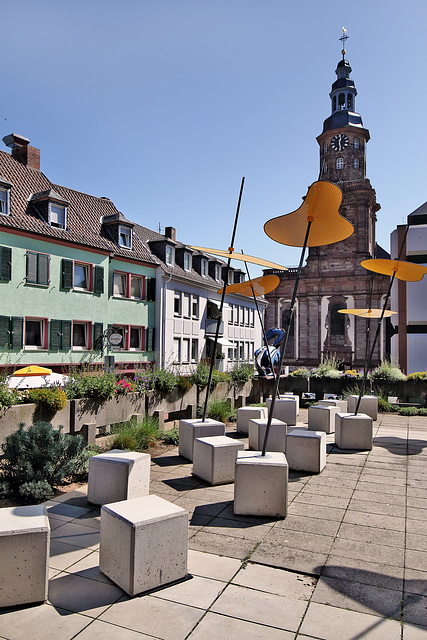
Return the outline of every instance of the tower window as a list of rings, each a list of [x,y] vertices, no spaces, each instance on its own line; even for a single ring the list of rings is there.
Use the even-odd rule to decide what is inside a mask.
[[[354,158],[354,169],[359,169],[359,160],[358,158]]]
[[[327,143],[324,143],[323,152],[326,153],[327,153],[328,147]]]
[[[345,95],[344,93],[340,93],[338,97],[338,108],[341,110],[345,109]]]
[[[359,138],[355,137],[357,138],[354,138],[354,145],[353,143],[354,149],[359,149],[360,147],[360,142]]]
[[[344,160],[341,156],[340,158],[337,158],[336,163],[336,168],[339,169],[343,169],[344,167]]]
[[[328,166],[326,161],[325,163],[324,161],[323,169],[323,173],[327,173]]]
[[[347,109],[349,110],[353,110],[353,98],[351,94],[347,94]]]
[[[333,96],[332,103],[332,111],[335,112],[336,110],[336,96]]]

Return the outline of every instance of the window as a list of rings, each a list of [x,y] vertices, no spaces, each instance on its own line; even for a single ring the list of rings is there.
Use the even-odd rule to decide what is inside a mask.
[[[240,360],[244,360],[244,343],[242,340],[239,344],[239,358]]]
[[[237,325],[239,324],[239,307],[240,306],[236,305],[234,307],[234,324]]]
[[[67,209],[65,205],[61,205],[54,203],[49,202],[49,222],[50,226],[65,229],[66,227],[66,211]]]
[[[133,326],[135,327],[130,327],[130,332],[129,349],[132,350],[139,350],[139,351],[143,350],[143,346],[144,327],[139,327]]]
[[[173,363],[178,364],[180,363],[181,359],[181,342],[180,338],[174,338],[173,341]]]
[[[354,138],[354,149],[359,149],[360,147],[360,143],[359,138],[355,137],[357,138]]]
[[[143,299],[143,278],[140,276],[130,275],[130,298],[135,299]]]
[[[24,339],[24,349],[47,349],[47,320],[39,318],[25,318]]]
[[[347,110],[353,110],[353,98],[351,94],[347,94]]]
[[[191,271],[191,256],[189,253],[185,252],[184,255],[184,270],[187,271]]]
[[[165,256],[165,261],[167,265],[172,266],[173,266],[174,262],[174,250],[172,246],[167,245],[166,247]]]
[[[248,326],[249,326],[249,308],[247,307],[244,308],[245,320],[245,325]]]
[[[9,192],[6,188],[0,187],[0,214],[7,215],[9,214]]]
[[[327,143],[324,143],[323,150],[324,153],[327,153],[328,147]]]
[[[204,277],[206,277],[208,269],[208,264],[207,260],[203,259],[201,261],[201,275]]]
[[[47,254],[43,254],[35,252],[27,251],[26,256],[26,280],[27,284],[36,284],[45,286],[49,286],[49,268],[50,258]]]
[[[126,274],[114,272],[114,276],[113,295],[119,297],[126,297],[126,292],[127,294],[126,287]]]
[[[328,167],[328,166],[327,162],[324,162],[323,169],[323,173],[327,173]]]
[[[118,231],[119,244],[121,247],[131,249],[132,247],[132,229],[129,227],[123,225],[119,225],[119,233]]]
[[[233,324],[234,318],[234,305],[232,304],[228,305],[230,306],[229,320],[228,322],[229,324]]]
[[[335,112],[336,110],[336,96],[334,96],[332,100],[332,111]]]
[[[240,325],[243,326],[244,326],[245,322],[245,309],[244,307],[240,307],[239,312],[239,317]]]
[[[188,338],[183,338],[182,343],[182,362],[185,363],[189,363],[190,361],[190,339]]]
[[[196,339],[192,339],[191,342],[191,361],[193,362],[197,362],[198,360],[198,340]]]
[[[181,316],[182,314],[182,293],[178,291],[174,291],[174,315],[177,316]]]
[[[338,108],[341,110],[345,109],[345,95],[344,93],[340,93],[338,97]]]
[[[75,289],[79,289],[87,291],[92,291],[92,265],[78,262],[74,262],[73,283]]]
[[[191,314],[191,295],[184,292],[183,297],[183,316],[186,318],[190,318]]]
[[[221,279],[221,266],[217,264],[215,266],[215,279],[216,281],[220,281]]]
[[[344,161],[342,157],[338,158],[337,157],[336,164],[336,168],[339,169],[343,169],[344,165]]]
[[[251,308],[249,311],[250,315],[250,326],[253,327],[254,327],[255,310]]]
[[[91,335],[92,331],[90,322],[73,321],[72,328],[72,348],[75,350],[91,350]]]
[[[354,158],[353,164],[355,169],[359,169],[359,158]]]
[[[119,325],[113,325],[112,329],[112,333],[120,335],[122,339],[118,345],[115,345],[110,348],[113,350],[127,350],[128,348],[127,342],[128,328],[127,326]]]
[[[199,296],[197,295],[193,295],[192,300],[192,318],[195,319],[199,319]]]

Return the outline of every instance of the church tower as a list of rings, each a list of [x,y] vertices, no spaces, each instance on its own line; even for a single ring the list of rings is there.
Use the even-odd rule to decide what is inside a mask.
[[[366,320],[338,313],[339,309],[382,307],[382,297],[387,291],[389,280],[386,276],[374,276],[360,265],[363,260],[375,257],[386,257],[385,253],[378,255],[375,239],[376,214],[380,207],[376,200],[376,195],[366,175],[366,146],[370,138],[369,132],[363,125],[362,118],[356,111],[357,90],[350,75],[352,70],[343,50],[335,72],[337,77],[330,92],[331,114],[324,120],[322,133],[317,137],[320,155],[319,179],[338,184],[343,195],[340,213],[354,225],[354,234],[342,242],[326,246],[310,248],[306,264],[303,268],[298,293],[294,322],[284,363],[296,366],[316,366],[323,357],[336,357],[347,366],[362,367],[364,363],[366,336]],[[266,327],[284,326],[296,275],[291,271],[280,273],[281,284],[267,298],[271,304],[267,312]],[[385,356],[384,340],[379,340],[373,359],[374,366]],[[375,332],[377,321],[371,321],[371,333]],[[343,29],[342,43],[348,37]]]

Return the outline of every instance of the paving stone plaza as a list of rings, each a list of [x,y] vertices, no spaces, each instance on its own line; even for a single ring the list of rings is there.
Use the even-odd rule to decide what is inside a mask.
[[[233,515],[233,484],[209,486],[191,475],[193,464],[178,455],[177,449],[151,461],[150,492],[186,509],[190,513],[188,579],[145,595],[130,598],[98,570],[100,510],[87,503],[85,490],[67,494],[47,504],[51,529],[49,600],[46,604],[2,610],[0,617],[0,639],[9,640],[135,640],[152,637],[166,640],[239,638],[279,640],[310,639],[333,640],[427,640],[427,418],[380,414],[374,425],[374,445],[371,451],[347,451],[336,448],[333,434],[327,434],[327,465],[319,475],[290,472],[288,516],[284,520]],[[307,410],[300,410],[298,428],[307,428]]]

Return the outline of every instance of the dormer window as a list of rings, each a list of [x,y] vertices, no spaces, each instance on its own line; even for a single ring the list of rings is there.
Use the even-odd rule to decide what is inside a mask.
[[[191,257],[190,253],[185,252],[184,255],[184,260],[183,262],[185,271],[191,271]]]
[[[215,266],[215,279],[216,281],[220,281],[221,279],[221,266],[217,264]]]
[[[168,245],[166,245],[165,257],[165,261],[168,266],[173,266],[174,262],[174,250],[172,246]]]
[[[200,268],[201,270],[201,276],[206,277],[208,272],[208,261],[204,259],[202,259]]]
[[[119,245],[124,248],[131,249],[132,249],[132,230],[131,228],[124,225],[119,225],[119,235],[118,233],[119,241]]]
[[[50,226],[58,228],[65,229],[66,227],[66,211],[67,209],[65,205],[61,205],[56,203],[50,202],[49,205],[49,222]]]
[[[7,189],[0,187],[0,214],[7,215],[9,214],[9,196],[8,198],[9,193]]]

